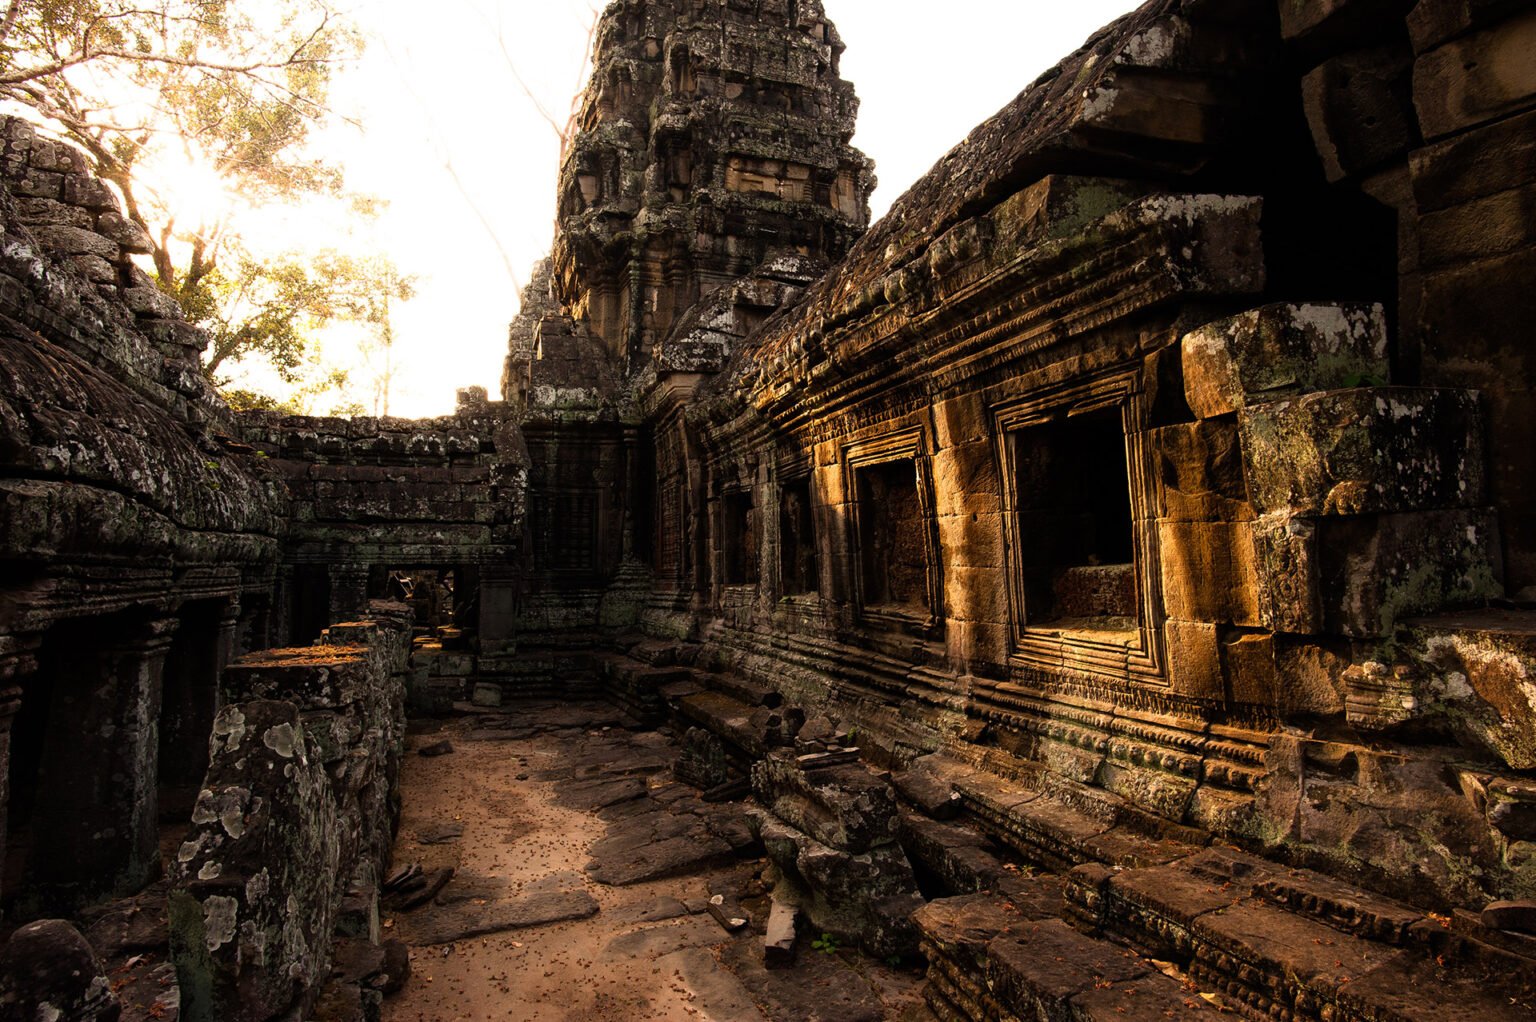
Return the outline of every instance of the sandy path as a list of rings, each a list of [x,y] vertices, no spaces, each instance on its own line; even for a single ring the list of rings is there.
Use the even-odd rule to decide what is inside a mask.
[[[571,1022],[593,1020],[677,1022],[790,1022],[867,1022],[879,1019],[932,1018],[919,1010],[916,976],[806,952],[794,970],[769,973],[762,969],[760,938],[749,929],[729,936],[704,909],[711,890],[750,888],[758,862],[729,862],[694,875],[617,887],[594,884],[583,873],[593,847],[611,828],[598,814],[569,807],[571,786],[615,776],[642,777],[658,809],[686,792],[653,765],[670,755],[659,735],[633,735],[618,728],[568,727],[525,738],[517,727],[487,741],[486,719],[450,721],[440,733],[412,737],[411,750],[447,737],[456,751],[435,759],[409,753],[402,777],[403,819],[395,850],[396,866],[418,861],[428,870],[451,865],[458,873],[439,898],[462,906],[523,900],[558,891],[587,891],[599,909],[593,916],[429,946],[420,944],[422,932],[441,905],[385,915],[385,933],[412,945],[412,980],[384,1003],[383,1022]],[[459,840],[423,846],[417,838],[447,824],[464,826]],[[654,803],[635,799],[616,809],[647,808]],[[524,723],[512,715],[492,723]]]

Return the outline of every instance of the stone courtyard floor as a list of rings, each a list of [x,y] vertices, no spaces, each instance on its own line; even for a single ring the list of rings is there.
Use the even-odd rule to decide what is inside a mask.
[[[671,779],[673,749],[668,734],[626,729],[621,713],[603,704],[544,704],[414,724],[402,780],[403,816],[393,858],[396,875],[419,863],[422,874],[386,897],[382,932],[410,946],[412,979],[384,1003],[383,1022],[640,1020],[742,1022],[933,1022],[921,999],[922,973],[881,963],[800,932],[793,966],[765,969],[762,933],[770,904],[740,803],[706,804],[696,790]],[[432,757],[418,754],[446,740],[453,750]],[[453,875],[430,900],[423,901],[450,868]]]

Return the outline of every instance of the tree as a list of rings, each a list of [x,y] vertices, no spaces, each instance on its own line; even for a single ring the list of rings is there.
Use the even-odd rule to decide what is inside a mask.
[[[310,267],[296,257],[262,258],[238,237],[237,216],[244,211],[313,196],[343,197],[340,172],[305,153],[305,141],[327,113],[326,100],[334,69],[360,50],[359,35],[316,0],[12,0],[0,20],[0,97],[31,106],[57,133],[85,150],[97,174],[121,190],[127,214],[150,234],[156,283],[181,304],[189,320],[207,328],[214,339],[204,369],[216,381],[222,367],[246,354],[269,358],[283,380],[293,384],[311,365],[310,337],[333,315],[335,291],[356,292],[359,266],[336,256]],[[173,161],[199,167],[222,183],[227,200],[214,209],[188,209],[184,176],[165,170]]]
[[[163,288],[174,295],[218,268],[229,212],[188,223],[178,210],[178,196],[162,193],[140,168],[170,154],[204,165],[252,207],[297,194],[337,191],[341,177],[332,169],[303,155],[303,142],[326,111],[326,98],[335,63],[357,50],[357,37],[314,0],[151,0],[144,4],[115,0],[10,0],[0,27],[0,96],[28,105],[89,154],[97,174],[121,190],[128,215],[148,231],[155,242],[154,265]],[[177,240],[189,247],[186,257],[178,261],[172,249]]]
[[[391,305],[414,297],[415,278],[402,276],[388,256],[361,256],[334,250],[300,254],[291,253],[266,261],[255,259],[235,245],[234,273],[216,270],[204,276],[195,289],[188,289],[183,300],[191,317],[205,327],[211,338],[203,369],[238,407],[277,407],[286,403],[265,401],[249,392],[233,393],[221,371],[230,363],[252,355],[266,360],[295,397],[284,410],[303,407],[330,392],[347,393],[348,372],[319,362],[314,337],[320,330],[347,323],[363,330],[358,347],[373,373],[375,390],[379,389],[380,371],[374,367],[374,354],[382,352],[387,370],[392,339]],[[387,415],[388,372],[383,378],[383,401]]]

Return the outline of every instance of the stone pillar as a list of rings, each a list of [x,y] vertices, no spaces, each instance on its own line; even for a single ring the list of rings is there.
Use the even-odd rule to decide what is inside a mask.
[[[56,676],[44,679],[53,690],[34,821],[34,841],[29,861],[30,887],[37,893],[46,912],[63,912],[107,895],[135,893],[154,879],[159,870],[158,827],[158,727],[164,667],[178,619],[140,621],[101,637],[100,646],[59,650]],[[82,647],[91,635],[82,629],[72,632],[70,642]]]
[[[241,608],[237,598],[217,601],[203,601],[185,606],[180,617],[180,625],[166,657],[161,688],[158,741],[158,785],[161,819],[185,821],[190,815],[207,770],[209,740],[214,720],[222,704],[221,679],[224,669],[234,657]]]
[[[261,648],[284,647],[289,645],[293,627],[292,620],[293,610],[292,606],[295,568],[290,563],[278,566],[275,574],[268,614],[265,641]]]
[[[367,607],[368,595],[369,567],[365,564],[346,563],[329,565],[328,570],[330,585],[330,623],[335,624],[356,619]]]
[[[254,595],[247,593],[239,605],[238,620],[230,659],[235,659],[246,654],[270,648],[272,644],[273,604],[271,597],[259,593]]]
[[[246,619],[240,596],[234,596],[225,601],[219,614],[214,656],[215,662],[214,678],[215,686],[225,667],[244,653],[241,647],[241,624]]]
[[[38,668],[36,656],[38,641],[35,637],[7,637],[0,637],[0,852],[6,848],[9,833],[8,826],[10,799],[10,763],[12,727],[21,705],[22,692],[18,684],[22,678],[34,674]]]
[[[518,602],[521,586],[521,572],[516,565],[482,565],[479,574],[479,630],[480,650],[482,654],[510,652],[515,648]]]

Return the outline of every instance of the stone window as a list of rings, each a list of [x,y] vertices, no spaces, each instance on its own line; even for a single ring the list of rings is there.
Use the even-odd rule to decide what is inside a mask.
[[[885,623],[908,631],[914,626],[930,635],[942,626],[942,580],[936,524],[931,505],[931,481],[927,476],[923,431],[915,428],[851,446],[844,451],[844,478],[848,480],[851,511],[851,538],[855,553],[853,579],[862,618],[868,623]]]
[[[1160,578],[1156,564],[1157,538],[1152,522],[1156,483],[1143,436],[1145,407],[1137,373],[1125,373],[1077,385],[997,410],[996,425],[1004,468],[1004,501],[1016,661],[1024,666],[1164,684]]]
[[[1138,619],[1131,506],[1126,461],[1125,433],[1119,408],[1108,408],[1061,418],[1016,431],[1013,435],[1019,557],[1027,624],[1052,623],[1064,628],[1134,630]]]
[[[819,588],[819,581],[816,536],[814,526],[810,480],[808,476],[782,483],[780,491],[780,520],[779,527],[781,595],[802,595],[816,593]]]
[[[756,521],[751,494],[748,490],[725,493],[721,499],[721,543],[722,583],[726,585],[755,585],[758,581],[758,556],[756,534]]]
[[[902,613],[925,613],[930,610],[928,590],[924,517],[919,496],[914,462],[906,459],[861,469],[857,473],[860,560],[865,608],[886,609]]]

